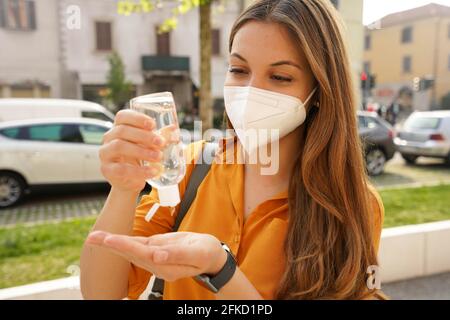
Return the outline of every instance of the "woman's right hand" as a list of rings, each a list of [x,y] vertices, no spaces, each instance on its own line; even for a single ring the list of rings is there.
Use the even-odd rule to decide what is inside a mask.
[[[161,170],[160,162],[162,158],[162,154],[161,150],[165,144],[164,138],[152,131],[155,127],[155,121],[149,116],[130,110],[121,110],[116,114],[114,125],[103,137],[103,143],[99,151],[99,155],[101,163],[101,172],[111,185],[115,189],[128,192],[138,193],[144,188],[146,181],[158,175]],[[148,161],[150,166],[142,166],[141,161]]]

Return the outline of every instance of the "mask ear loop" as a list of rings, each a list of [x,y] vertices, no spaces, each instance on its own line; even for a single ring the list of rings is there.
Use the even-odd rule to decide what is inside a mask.
[[[313,96],[317,89],[317,87],[315,87],[309,95],[303,104],[304,105],[306,105]]]

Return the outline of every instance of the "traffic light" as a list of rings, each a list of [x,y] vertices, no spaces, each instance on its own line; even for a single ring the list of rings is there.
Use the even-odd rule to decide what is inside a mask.
[[[424,78],[416,77],[413,80],[413,85],[414,91],[418,92],[419,91],[424,91],[429,89],[433,87],[435,82],[434,78],[428,77]]]
[[[376,84],[376,76],[373,74],[367,73],[363,71],[361,74],[361,88],[365,90],[369,90],[375,88]]]
[[[419,92],[417,91],[422,91],[420,90],[421,88],[421,79],[419,77],[415,77],[413,80],[413,87],[414,91]]]
[[[375,88],[376,84],[376,76],[372,74],[370,74],[369,77],[369,88],[371,89]]]
[[[366,72],[363,71],[361,74],[361,89],[365,89],[367,88],[366,84],[367,86],[367,81],[368,77]]]

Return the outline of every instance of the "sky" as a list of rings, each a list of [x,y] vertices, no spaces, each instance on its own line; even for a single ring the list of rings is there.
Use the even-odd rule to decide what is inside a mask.
[[[432,2],[444,5],[450,6],[450,0],[433,0],[435,1],[427,0],[364,0],[363,21],[364,25],[369,24],[389,14],[410,9],[428,4]]]

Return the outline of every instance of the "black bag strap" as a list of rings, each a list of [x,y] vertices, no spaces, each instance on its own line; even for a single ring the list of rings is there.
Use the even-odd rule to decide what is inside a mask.
[[[172,231],[176,232],[196,196],[198,188],[210,170],[211,164],[218,147],[218,143],[206,142],[201,154],[201,162],[196,164],[191,175],[184,195],[180,205],[180,209],[177,215]],[[151,292],[148,297],[148,300],[161,300],[164,290],[164,280],[155,277]]]

